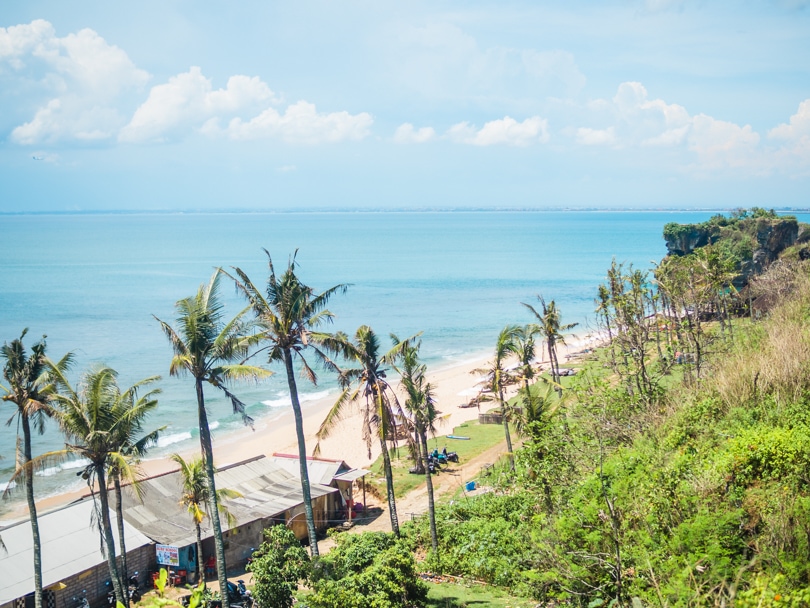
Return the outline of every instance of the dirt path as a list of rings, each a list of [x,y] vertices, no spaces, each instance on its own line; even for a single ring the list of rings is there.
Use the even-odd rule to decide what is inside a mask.
[[[443,467],[441,472],[433,475],[434,500],[438,503],[442,498],[464,489],[466,482],[480,479],[481,471],[506,454],[505,440],[469,460]],[[355,520],[355,526],[346,533],[358,533],[366,531],[391,531],[390,517],[386,500],[370,499],[369,504],[369,516]],[[428,509],[427,486],[423,484],[397,500],[396,506],[400,524],[412,518],[426,513]],[[327,552],[336,544],[330,537],[319,542],[319,550],[322,554]],[[471,495],[486,491],[486,487],[465,493]]]

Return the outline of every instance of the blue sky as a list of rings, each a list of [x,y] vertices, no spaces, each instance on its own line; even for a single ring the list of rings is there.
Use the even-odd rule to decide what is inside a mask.
[[[810,207],[810,1],[627,0],[547,2],[302,2],[290,3],[145,0],[137,3],[39,1],[4,3],[0,19],[0,213],[21,211],[508,207]]]

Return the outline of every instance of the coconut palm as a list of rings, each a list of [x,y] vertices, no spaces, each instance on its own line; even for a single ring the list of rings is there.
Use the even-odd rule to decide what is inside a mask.
[[[399,355],[410,338],[395,345],[388,353],[381,355],[378,337],[368,325],[359,327],[352,342],[343,332],[323,340],[324,347],[331,352],[340,354],[358,364],[359,368],[340,370],[338,377],[339,383],[343,390],[321,425],[317,433],[318,441],[327,438],[332,430],[351,404],[364,400],[362,430],[362,437],[366,444],[370,459],[372,439],[375,435],[380,443],[382,453],[392,531],[398,536],[399,530],[388,441],[396,445],[401,425],[407,425],[407,420],[395,394],[386,379],[386,369],[382,366],[392,363]]]
[[[6,488],[11,488],[18,477],[22,476],[25,487],[33,538],[33,558],[35,594],[35,608],[42,608],[42,584],[41,545],[36,506],[34,498],[32,451],[31,439],[32,431],[31,426],[42,435],[44,431],[45,418],[52,415],[50,400],[52,386],[47,381],[46,348],[45,335],[40,342],[35,343],[29,356],[23,344],[23,340],[28,331],[26,327],[22,332],[20,337],[9,344],[4,343],[0,351],[0,355],[5,361],[3,376],[9,387],[0,385],[4,393],[1,400],[14,404],[17,409],[8,421],[9,426],[16,418],[18,425],[18,433],[22,428],[22,453],[16,454],[17,470]],[[58,364],[65,370],[71,361],[71,355],[67,354]]]
[[[94,367],[83,374],[78,390],[73,388],[62,370],[53,365],[50,372],[59,391],[52,398],[55,404],[54,416],[67,440],[67,452],[89,461],[82,473],[95,499],[97,491],[96,516],[117,600],[124,603],[126,599],[125,587],[122,583],[116,560],[116,551],[109,511],[108,471],[114,467],[124,479],[134,479],[135,475],[126,456],[120,452],[120,427],[133,425],[133,420],[141,411],[152,409],[156,391],[152,390],[138,397],[139,390],[155,381],[158,377],[144,379],[122,392],[117,383],[117,371],[104,365]]]
[[[541,305],[542,314],[529,304],[521,303],[535,316],[540,332],[545,338],[550,361],[553,382],[559,385],[560,381],[559,362],[557,356],[557,344],[565,344],[563,332],[568,331],[577,325],[577,323],[562,325],[560,313],[553,299],[547,304],[542,296],[538,295],[537,297]],[[558,391],[561,395],[561,387]]]
[[[505,390],[513,381],[506,369],[505,363],[510,357],[519,356],[520,352],[518,341],[523,329],[515,325],[508,325],[501,330],[497,339],[493,358],[487,367],[475,370],[471,373],[480,374],[485,374],[487,387],[497,401],[501,412],[507,449],[512,468],[514,468],[514,461],[513,450],[509,425],[512,416],[505,397]]]
[[[435,516],[435,507],[431,472],[428,463],[428,448],[427,437],[428,433],[435,435],[437,422],[440,414],[436,407],[432,384],[426,380],[426,365],[419,363],[418,352],[422,342],[417,342],[413,344],[409,343],[402,348],[402,361],[401,368],[396,368],[401,376],[401,383],[406,396],[404,406],[410,415],[417,440],[417,448],[422,453],[418,455],[424,464],[424,470],[426,477],[429,519],[432,549],[434,553],[438,551],[438,541]],[[395,345],[400,342],[396,336],[392,336]]]
[[[224,308],[219,299],[219,286],[223,271],[217,268],[208,283],[201,285],[195,295],[178,301],[175,306],[177,313],[177,330],[155,316],[172,345],[174,353],[170,366],[171,376],[190,375],[194,380],[197,403],[198,422],[201,450],[211,495],[211,518],[215,544],[215,551],[220,588],[226,589],[226,568],[214,473],[212,440],[205,403],[204,384],[208,383],[223,391],[230,400],[235,413],[240,413],[246,425],[252,423],[252,419],[246,414],[244,404],[224,386],[226,382],[241,379],[257,379],[269,376],[269,371],[245,363],[251,347],[258,343],[262,334],[249,334],[250,326],[243,319],[248,309],[241,310],[232,320],[225,320]],[[223,607],[229,608],[227,593],[222,595]]]
[[[116,430],[116,451],[122,455],[130,466],[133,473],[137,474],[136,466],[149,447],[156,443],[160,433],[165,427],[161,427],[138,437],[141,433],[143,424],[146,418],[158,405],[157,399],[141,400],[136,399],[136,395],[132,394],[128,405],[131,411],[127,417],[123,418]],[[127,587],[128,571],[126,545],[123,516],[122,484],[129,481],[129,489],[141,500],[142,494],[137,477],[127,478],[127,472],[117,466],[117,461],[112,461],[107,477],[112,479],[115,498],[118,534],[120,553],[120,574],[123,588]],[[150,393],[154,398],[160,393],[160,389],[154,389]],[[125,605],[128,605],[129,595],[127,593]]]
[[[315,294],[312,288],[302,283],[296,274],[296,255],[292,256],[283,274],[278,278],[269,252],[264,250],[268,257],[269,275],[265,293],[258,289],[241,269],[235,268],[237,289],[247,298],[263,332],[262,339],[269,342],[268,359],[269,363],[283,363],[285,367],[291,403],[294,415],[298,447],[302,490],[311,554],[317,557],[318,549],[310,489],[303,421],[294,368],[294,361],[299,364],[303,377],[313,384],[317,384],[317,375],[301,353],[308,347],[314,352],[315,356],[329,367],[334,367],[318,346],[320,339],[326,335],[315,330],[325,322],[331,322],[333,315],[325,307],[333,294],[346,291],[347,285],[337,285],[319,294]]]
[[[180,469],[182,484],[181,504],[186,506],[195,526],[196,534],[196,551],[197,581],[205,581],[203,574],[202,549],[202,536],[201,525],[206,516],[210,517],[212,499],[204,464],[202,458],[194,458],[189,461],[184,460],[178,453],[171,454],[171,459],[180,465]],[[220,513],[232,527],[235,523],[235,518],[223,503],[226,499],[242,497],[240,493],[234,490],[220,488],[217,492],[217,507]]]

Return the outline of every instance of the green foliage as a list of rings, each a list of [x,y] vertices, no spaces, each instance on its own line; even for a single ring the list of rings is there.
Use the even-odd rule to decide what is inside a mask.
[[[794,608],[802,608],[810,605],[810,586],[803,589],[792,589],[782,574],[777,574],[772,577],[765,575],[758,575],[750,588],[739,593],[735,603],[736,608],[771,608],[775,607]]]
[[[260,605],[287,608],[293,605],[293,596],[299,581],[308,577],[310,566],[309,557],[291,530],[282,525],[277,525],[265,530],[265,540],[259,549],[253,555],[253,559],[247,570],[253,573],[255,584],[253,592]]]
[[[154,596],[151,596],[141,601],[140,605],[146,608],[183,608],[182,604],[174,600],[169,599],[164,596],[168,581],[168,571],[164,568],[160,568],[158,577],[155,581],[155,587],[158,593]],[[204,582],[200,582],[198,586],[193,589],[189,599],[188,608],[196,608],[203,605],[206,593]],[[116,608],[123,608],[123,604],[117,601]]]
[[[306,604],[311,608],[330,608],[337,606],[348,608],[394,608],[424,605],[427,594],[427,585],[418,578],[414,557],[403,541],[396,539],[392,534],[378,533],[365,533],[353,535],[344,535],[337,537],[337,546],[319,561],[317,571],[314,575],[313,593],[306,597]]]

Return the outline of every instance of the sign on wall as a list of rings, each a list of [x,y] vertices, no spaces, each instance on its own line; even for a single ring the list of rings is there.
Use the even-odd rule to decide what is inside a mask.
[[[156,547],[157,562],[161,565],[174,566],[179,566],[179,551],[178,547],[166,545],[157,544]]]

